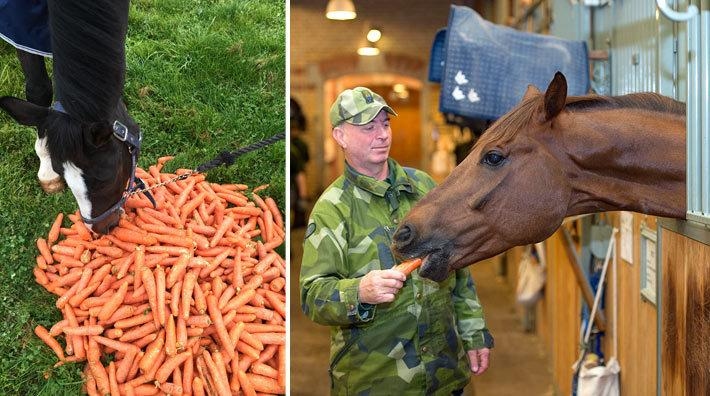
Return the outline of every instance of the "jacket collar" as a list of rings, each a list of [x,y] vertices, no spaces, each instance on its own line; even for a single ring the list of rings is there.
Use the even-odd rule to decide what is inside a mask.
[[[372,177],[359,173],[346,162],[345,171],[345,176],[347,180],[358,187],[371,193],[377,196],[384,197],[386,192],[391,188],[398,192],[403,191],[409,193],[413,193],[413,183],[403,168],[393,159],[391,157],[387,160],[389,172],[388,178],[384,180],[378,180]]]

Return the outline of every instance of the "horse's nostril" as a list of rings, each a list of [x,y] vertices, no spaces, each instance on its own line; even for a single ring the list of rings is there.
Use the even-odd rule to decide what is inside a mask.
[[[414,229],[411,225],[407,224],[402,224],[395,233],[393,237],[395,242],[398,246],[405,246],[411,243],[414,238],[415,233]]]

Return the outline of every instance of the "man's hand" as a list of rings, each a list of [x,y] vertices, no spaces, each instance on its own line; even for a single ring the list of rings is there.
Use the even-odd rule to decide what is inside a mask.
[[[378,304],[393,301],[397,292],[402,288],[407,277],[402,273],[398,271],[389,269],[391,270],[374,270],[367,273],[362,279],[359,285],[359,301],[364,303],[373,304]]]
[[[489,365],[490,348],[484,348],[476,350],[471,350],[467,351],[469,357],[471,368],[472,373],[477,376],[483,374],[487,369]]]

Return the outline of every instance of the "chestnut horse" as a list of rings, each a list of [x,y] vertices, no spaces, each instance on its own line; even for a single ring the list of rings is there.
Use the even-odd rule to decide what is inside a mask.
[[[498,120],[485,132],[467,157],[441,184],[422,199],[402,221],[393,238],[393,250],[402,257],[426,257],[420,271],[422,276],[439,281],[444,279],[450,271],[473,264],[517,246],[540,242],[552,235],[567,216],[607,211],[623,210],[674,218],[686,218],[686,125],[684,104],[653,93],[632,94],[618,97],[587,96],[567,97],[566,78],[558,72],[543,95],[530,85],[522,101],[512,110]]]
[[[117,223],[127,194],[134,188],[134,172],[140,145],[140,128],[130,116],[122,100],[125,74],[125,43],[128,19],[129,0],[49,0],[48,5],[53,61],[54,101],[51,105],[52,89],[41,57],[17,51],[27,79],[27,101],[12,97],[0,97],[0,107],[21,124],[37,128],[36,152],[40,160],[39,182],[48,193],[61,189],[63,177],[75,197],[84,222],[96,232],[104,233]]]

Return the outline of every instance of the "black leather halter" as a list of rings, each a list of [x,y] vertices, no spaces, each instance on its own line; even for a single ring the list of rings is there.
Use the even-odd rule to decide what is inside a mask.
[[[125,143],[131,156],[131,172],[127,186],[118,202],[117,202],[101,214],[93,218],[81,216],[85,224],[95,224],[105,219],[116,212],[123,213],[123,206],[128,197],[138,191],[146,188],[145,183],[135,175],[142,138],[142,134],[139,130],[137,134],[119,121],[115,120],[112,127],[113,131],[113,137],[124,143]],[[53,102],[51,109],[67,114],[60,102]],[[154,207],[158,206],[149,191],[143,191]]]

